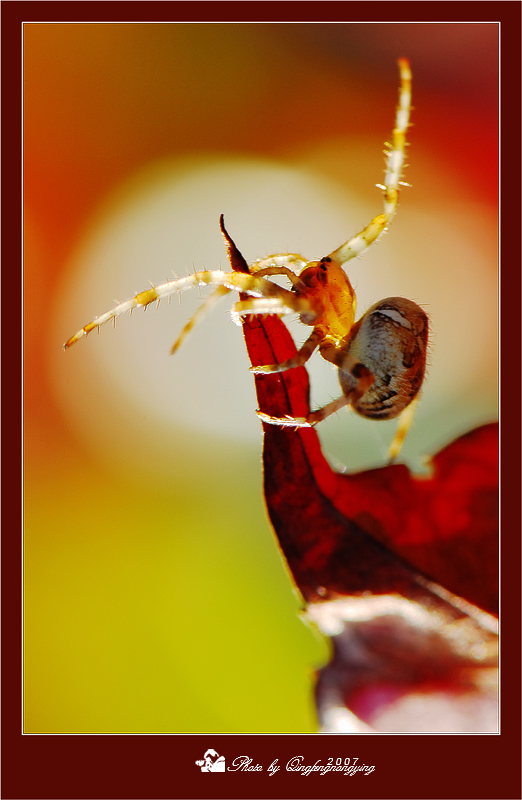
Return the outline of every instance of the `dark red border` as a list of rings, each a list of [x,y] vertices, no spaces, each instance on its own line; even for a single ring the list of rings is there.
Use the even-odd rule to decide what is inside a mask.
[[[2,3],[2,16],[4,23],[16,25],[23,21],[39,22],[130,21],[198,22],[202,21],[235,22],[249,21],[272,22],[356,22],[377,20],[383,22],[490,22],[505,21],[508,26],[514,26],[512,33],[516,35],[517,4],[507,0],[486,0],[472,7],[466,0],[458,0],[448,3],[443,0],[427,0],[421,4],[413,4],[407,0],[392,0],[388,2],[361,2],[329,0],[308,0],[297,5],[291,0],[251,0],[247,5],[236,0],[205,4],[203,14],[200,2],[157,0],[139,0],[127,3],[110,0],[99,2],[91,0],[52,0],[40,2],[36,0],[9,1]]]
[[[515,2],[336,3],[232,2],[205,4],[166,2],[3,2],[2,7],[2,98],[4,126],[2,144],[3,238],[3,404],[2,613],[3,630],[2,793],[4,800],[19,798],[199,798],[270,797],[307,798],[356,796],[362,798],[520,798],[520,517],[520,414],[519,410],[520,330],[520,4]],[[385,21],[433,21],[502,21],[503,174],[502,203],[503,310],[502,314],[503,412],[503,576],[502,591],[503,657],[502,734],[498,736],[82,736],[20,736],[21,661],[21,557],[19,532],[21,528],[20,441],[21,412],[20,319],[20,95],[21,21],[187,21],[202,17],[209,21],[358,21],[378,18]],[[308,762],[338,755],[358,756],[361,763],[376,764],[376,772],[367,778],[301,777],[280,771],[277,775],[236,773],[211,777],[198,771],[194,763],[209,746],[231,758],[244,753],[267,766],[276,756],[283,765],[293,755],[302,754]]]

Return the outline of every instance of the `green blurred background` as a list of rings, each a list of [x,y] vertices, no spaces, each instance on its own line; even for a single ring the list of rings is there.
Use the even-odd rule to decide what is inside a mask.
[[[241,331],[231,323],[225,300],[196,330],[173,359],[168,348],[200,301],[198,292],[123,319],[64,353],[61,344],[85,322],[149,284],[197,268],[228,268],[217,222],[220,212],[247,261],[288,250],[316,259],[359,231],[381,209],[382,147],[391,131],[398,86],[396,58],[409,56],[413,73],[413,112],[405,187],[391,232],[349,269],[361,310],[387,295],[403,295],[423,304],[431,317],[432,343],[425,391],[403,458],[420,470],[423,457],[471,427],[495,418],[497,399],[497,188],[498,30],[495,24],[25,24],[24,29],[25,258],[24,267],[25,493],[25,731],[29,733],[304,733],[316,730],[312,699],[313,672],[327,659],[328,645],[298,616],[299,604],[266,518],[261,491],[261,432]],[[346,411],[322,424],[321,438],[331,462],[354,470],[382,464],[395,426],[356,419]],[[311,365],[313,403],[317,406],[340,394],[334,370],[317,356]],[[306,328],[289,322],[298,340],[307,337]]]

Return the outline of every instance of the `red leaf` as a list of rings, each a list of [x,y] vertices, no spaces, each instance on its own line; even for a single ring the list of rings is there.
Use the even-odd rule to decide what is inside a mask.
[[[266,501],[271,519],[297,585],[307,599],[311,599],[319,586],[347,594],[359,591],[381,592],[399,588],[390,584],[391,577],[382,573],[382,546],[408,561],[417,571],[490,613],[498,609],[498,430],[496,424],[481,427],[455,441],[432,459],[432,477],[416,477],[403,465],[393,465],[350,475],[334,473],[322,454],[316,430],[286,428],[265,424],[264,460]],[[309,383],[305,367],[281,373],[255,376],[260,411],[276,416],[305,416],[309,410]],[[275,316],[262,320],[250,318],[244,327],[248,351],[253,365],[283,361],[295,354],[295,345],[284,324]],[[356,568],[340,557],[340,548],[346,553],[353,547],[357,549]],[[352,543],[346,538],[345,527],[351,528]]]
[[[494,619],[479,609],[492,612],[497,609],[498,573],[497,506],[498,500],[497,425],[484,426],[458,439],[433,458],[431,477],[414,477],[405,465],[393,465],[350,475],[334,473],[323,456],[315,429],[295,429],[264,423],[264,486],[267,508],[283,554],[306,604],[307,615],[332,639],[333,651],[330,663],[319,672],[316,693],[319,721],[324,732],[370,732],[383,730],[474,731],[496,730],[496,687],[497,637]],[[309,411],[309,380],[305,367],[255,377],[259,409],[269,416],[306,416]],[[294,342],[279,317],[246,317],[243,331],[253,366],[285,361],[296,354]],[[247,272],[248,266],[232,241],[227,242],[232,268]]]

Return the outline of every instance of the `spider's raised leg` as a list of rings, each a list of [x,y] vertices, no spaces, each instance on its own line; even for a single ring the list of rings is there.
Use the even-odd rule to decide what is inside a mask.
[[[377,215],[361,232],[331,253],[330,257],[339,264],[343,264],[360,254],[379,238],[389,224],[397,209],[398,193],[405,156],[406,136],[406,131],[408,127],[411,104],[411,73],[408,59],[399,59],[399,65],[401,82],[399,92],[399,101],[396,111],[396,119],[392,137],[392,142],[387,153],[386,169],[384,183],[378,186],[383,190],[384,200],[384,213]]]
[[[287,274],[287,271],[291,273],[290,267],[294,267],[294,269],[301,269],[305,267],[308,261],[298,254],[290,253],[281,253],[268,256],[262,259],[259,259],[249,265],[250,273],[257,274],[261,272],[265,274]],[[281,267],[286,271],[281,273],[275,272],[263,272],[266,270]],[[295,276],[295,272],[291,274]]]
[[[109,311],[96,318],[90,323],[82,328],[63,345],[67,349],[92,331],[99,328],[111,319],[115,319],[137,307],[143,307],[194,287],[208,285],[220,286],[261,299],[269,306],[266,311],[255,309],[243,313],[276,313],[285,314],[290,313],[309,314],[313,324],[317,312],[312,301],[305,298],[298,298],[296,294],[277,285],[261,277],[242,272],[226,272],[219,271],[203,271],[150,288],[119,304]]]
[[[300,277],[287,267],[283,266],[277,266],[273,265],[253,272],[257,277],[276,276],[285,276],[290,282],[294,290],[302,291],[306,289]]]
[[[297,354],[292,358],[279,364],[256,366],[251,367],[250,371],[256,374],[262,374],[280,372],[297,367],[302,366],[306,363],[317,348],[321,340],[321,334],[314,329],[312,333],[299,350]]]
[[[205,300],[198,308],[194,314],[184,327],[172,347],[170,352],[172,356],[179,348],[186,337],[192,329],[221,298],[231,293],[232,290],[224,286],[218,286]]]

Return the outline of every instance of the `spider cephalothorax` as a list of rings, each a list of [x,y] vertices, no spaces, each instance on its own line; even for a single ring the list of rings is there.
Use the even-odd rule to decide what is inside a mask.
[[[377,302],[355,323],[356,296],[342,265],[360,254],[379,238],[396,212],[398,193],[405,152],[405,139],[411,103],[411,75],[408,60],[400,59],[400,91],[392,142],[388,150],[384,184],[380,185],[384,196],[384,212],[375,217],[360,233],[318,261],[308,262],[300,255],[286,253],[270,256],[244,267],[244,271],[203,271],[150,288],[119,304],[84,327],[64,344],[66,349],[93,330],[138,306],[143,307],[198,285],[212,285],[217,287],[182,331],[172,349],[176,350],[195,323],[218,299],[235,290],[245,297],[234,304],[233,315],[237,318],[252,314],[298,314],[302,323],[314,328],[294,358],[282,363],[250,368],[257,374],[279,372],[304,365],[317,348],[326,360],[338,367],[342,396],[304,418],[274,418],[258,412],[263,421],[277,425],[312,426],[348,404],[363,417],[391,420],[405,412],[390,451],[392,458],[398,453],[411,419],[413,404],[424,378],[428,332],[428,321],[425,312],[412,301],[397,296]],[[270,276],[285,276],[292,285],[289,290],[271,281]],[[228,247],[237,250],[225,228],[222,216],[219,222]]]

